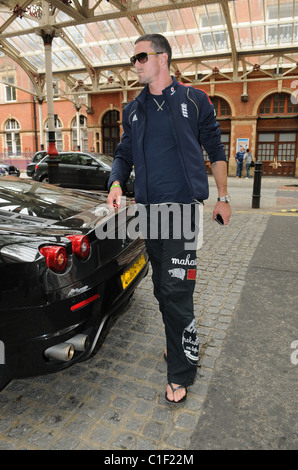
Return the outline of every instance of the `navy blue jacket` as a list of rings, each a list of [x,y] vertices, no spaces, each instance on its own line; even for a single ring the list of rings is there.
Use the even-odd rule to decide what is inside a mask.
[[[208,180],[201,145],[205,148],[211,163],[221,160],[226,161],[224,148],[220,138],[221,131],[215,117],[215,110],[208,96],[204,91],[179,84],[174,77],[172,84],[163,90],[163,98],[167,102],[176,143],[177,151],[181,160],[187,182],[194,200],[202,200],[207,199],[209,195]],[[143,142],[146,125],[146,97],[149,91],[147,84],[137,98],[126,105],[123,111],[123,134],[120,142],[115,151],[114,161],[109,182],[109,186],[117,179],[123,187],[134,165],[135,172],[135,198],[136,202],[144,204],[148,203],[147,190],[147,177],[145,157],[143,147]],[[162,147],[162,136],[160,136],[160,144]]]

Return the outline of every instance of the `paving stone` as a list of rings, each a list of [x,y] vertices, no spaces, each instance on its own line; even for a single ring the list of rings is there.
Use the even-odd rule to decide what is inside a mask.
[[[128,434],[122,433],[124,434],[119,434],[112,444],[117,448],[121,449],[130,450],[134,449],[136,446],[137,439],[136,436],[129,434]]]
[[[48,431],[38,430],[37,431],[30,435],[27,440],[28,443],[38,448],[42,448],[46,449],[51,447],[53,443],[54,439],[53,433]]]
[[[52,449],[55,450],[73,450],[77,448],[79,444],[79,440],[75,439],[72,437],[62,437],[54,443]]]
[[[145,437],[148,437],[158,441],[160,440],[165,426],[164,424],[159,422],[151,421],[144,426],[144,430],[143,433]]]

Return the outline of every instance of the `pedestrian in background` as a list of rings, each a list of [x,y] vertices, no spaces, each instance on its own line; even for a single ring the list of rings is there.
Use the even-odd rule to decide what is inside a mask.
[[[244,152],[245,154],[243,146],[240,146],[240,148],[238,152],[236,154],[235,158],[237,163],[236,178],[241,178],[242,176],[243,164]]]
[[[253,159],[251,152],[249,152],[249,148],[246,148],[246,150],[243,158],[244,160],[246,171],[246,179],[250,178],[250,170]]]

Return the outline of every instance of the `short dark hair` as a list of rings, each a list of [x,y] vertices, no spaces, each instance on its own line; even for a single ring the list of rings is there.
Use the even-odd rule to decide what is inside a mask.
[[[163,35],[159,34],[146,34],[144,35],[139,37],[135,42],[136,45],[139,42],[146,41],[150,41],[155,52],[163,52],[167,53],[168,57],[168,67],[170,70],[170,66],[172,55],[172,50],[170,45],[168,41]]]

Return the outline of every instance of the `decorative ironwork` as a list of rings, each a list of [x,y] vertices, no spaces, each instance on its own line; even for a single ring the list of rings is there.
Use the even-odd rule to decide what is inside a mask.
[[[27,8],[23,9],[20,5],[17,4],[13,9],[11,9],[16,16],[20,18],[23,18],[24,14],[27,13]]]

